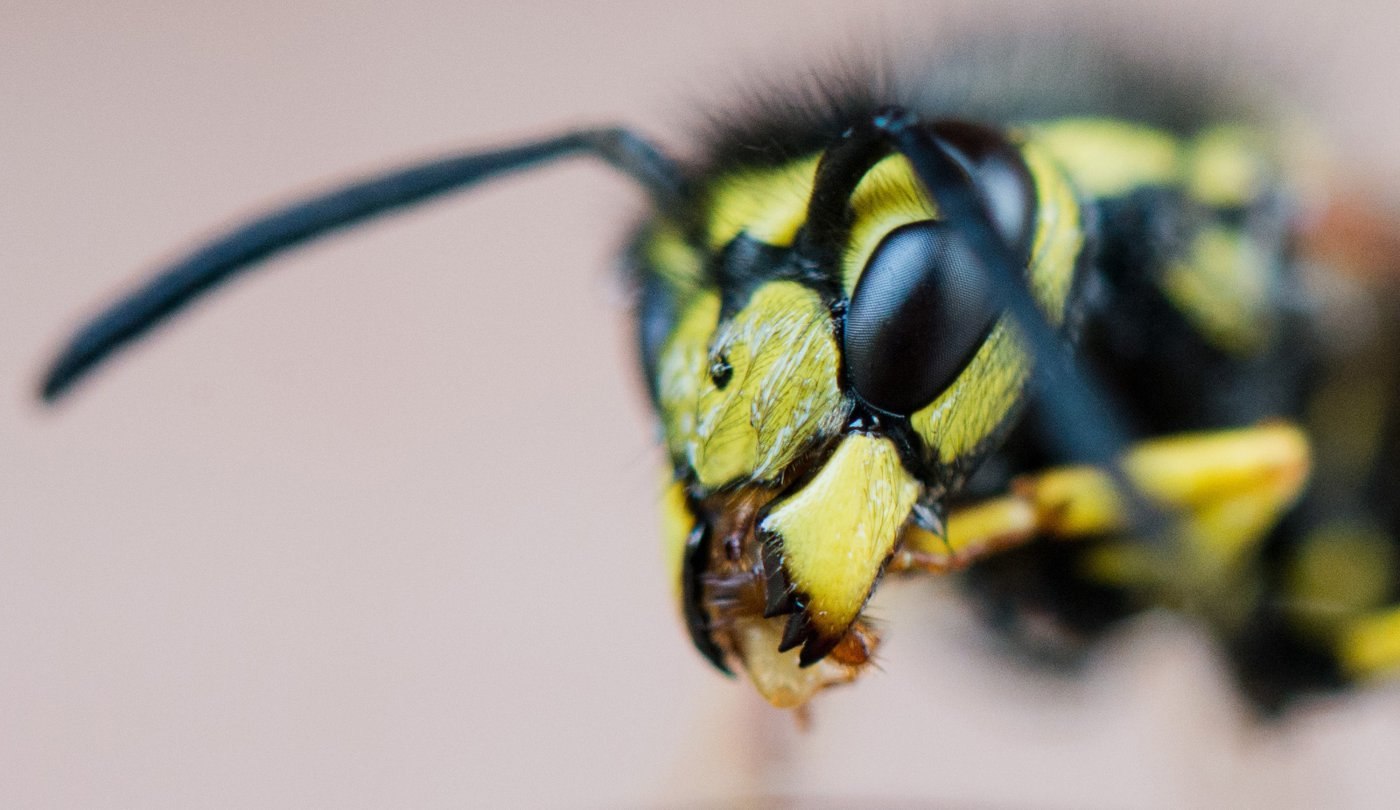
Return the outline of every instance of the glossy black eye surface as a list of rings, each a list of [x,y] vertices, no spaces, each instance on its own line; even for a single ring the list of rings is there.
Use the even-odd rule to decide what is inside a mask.
[[[1001,235],[1023,261],[1029,260],[1035,219],[1036,199],[1034,182],[1017,149],[998,131],[982,125],[958,121],[941,121],[931,127],[935,137],[968,170],[988,207],[994,224]]]
[[[980,346],[996,318],[982,270],[951,223],[928,221],[907,224],[890,232],[876,248],[857,283],[846,316],[842,351],[848,382],[865,402],[886,412],[906,416],[929,404],[953,379]]]

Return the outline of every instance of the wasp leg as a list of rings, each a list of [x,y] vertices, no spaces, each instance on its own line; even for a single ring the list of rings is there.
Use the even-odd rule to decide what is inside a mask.
[[[1326,373],[1310,403],[1309,427],[1326,454],[1319,454],[1318,500],[1331,505],[1329,520],[1312,528],[1302,539],[1286,574],[1283,609],[1292,631],[1333,656],[1345,679],[1369,680],[1400,675],[1400,605],[1396,605],[1397,581],[1400,577],[1400,510],[1393,495],[1400,481],[1400,404],[1396,394],[1400,373],[1393,349],[1400,332],[1400,314],[1394,293],[1400,285],[1400,213],[1361,189],[1336,193],[1300,224],[1297,235],[1299,251],[1316,265],[1332,271],[1321,279],[1325,318],[1331,318],[1335,345],[1325,365]]]
[[[1396,605],[1395,586],[1400,568],[1400,551],[1389,531],[1361,514],[1351,513],[1326,519],[1308,528],[1298,539],[1275,579],[1276,586],[1268,596],[1267,612],[1279,618],[1281,636],[1311,651],[1330,666],[1338,683],[1400,673],[1400,605]]]
[[[1043,532],[1041,518],[1031,501],[1018,495],[1011,495],[986,500],[958,508],[947,518],[944,534],[938,535],[924,528],[911,524],[904,532],[901,544],[888,565],[889,572],[924,571],[938,573],[957,571],[988,555],[1025,544]]]
[[[1349,622],[1340,635],[1337,646],[1337,655],[1343,669],[1351,677],[1360,680],[1372,679],[1384,676],[1393,677],[1400,675],[1400,605],[1359,617]]]
[[[1232,568],[1245,559],[1298,496],[1310,470],[1310,447],[1302,431],[1288,422],[1273,422],[1247,428],[1177,435],[1139,442],[1131,447],[1124,460],[1124,469],[1139,492],[1170,515],[1174,548],[1169,551],[1196,578],[1214,579],[1216,574]],[[1014,479],[1010,494],[957,508],[948,517],[944,537],[911,524],[889,567],[893,571],[919,570],[937,572],[959,570],[984,557],[1041,538],[1073,541],[1127,532],[1134,525],[1128,505],[1108,473],[1093,467],[1069,466]],[[1137,584],[1160,577],[1162,551],[1153,544],[1125,542],[1103,546],[1090,562],[1098,578],[1117,584]]]

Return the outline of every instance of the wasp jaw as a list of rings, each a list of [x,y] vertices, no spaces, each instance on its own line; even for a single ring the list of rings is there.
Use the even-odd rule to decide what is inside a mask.
[[[801,651],[794,649],[778,652],[787,621],[780,618],[753,618],[736,621],[731,637],[737,654],[743,661],[744,669],[758,691],[769,703],[778,708],[798,708],[823,689],[855,680],[869,660],[879,639],[873,630],[860,622],[854,625],[825,658],[804,665]]]

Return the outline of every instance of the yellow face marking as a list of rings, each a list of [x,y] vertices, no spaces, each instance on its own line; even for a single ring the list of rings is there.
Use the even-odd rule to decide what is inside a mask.
[[[710,216],[707,231],[710,247],[715,250],[722,248],[741,232],[767,244],[780,247],[790,246],[798,230],[805,220],[807,207],[812,191],[819,154],[774,168],[742,171],[720,178],[712,190],[709,204]]]
[[[1147,126],[1109,119],[1075,118],[1034,125],[1033,136],[1062,166],[1080,190],[1091,197],[1112,198],[1146,185],[1167,185],[1177,181],[1183,170],[1183,157],[1179,142],[1167,133]]]
[[[694,470],[700,484],[710,490],[739,481],[774,481],[814,440],[839,428],[848,407],[837,385],[839,355],[829,312],[816,292],[793,282],[771,282],[758,287],[746,305],[730,321],[718,325],[719,298],[706,292],[687,309],[660,358],[659,391],[670,451]],[[722,388],[711,377],[710,368],[719,361],[729,364],[728,381]]]
[[[1019,397],[1029,370],[1027,357],[1009,321],[1000,320],[964,370],[930,405],[911,416],[911,425],[945,464],[976,450],[1005,419]],[[1029,269],[1029,287],[1052,325],[1061,323],[1084,238],[1079,206],[1071,188],[1046,151],[1033,141],[1022,144],[1022,154],[1035,185],[1037,198],[1036,225]]]
[[[852,294],[863,270],[883,238],[893,230],[909,223],[934,219],[937,214],[935,206],[923,191],[910,163],[903,155],[892,155],[883,159],[864,176],[853,193],[850,204],[853,216],[852,228],[842,265],[842,281],[847,295]]]
[[[808,596],[807,611],[815,629],[826,634],[840,634],[858,617],[886,559],[890,555],[921,487],[903,467],[894,444],[886,438],[854,433],[844,438],[830,459],[807,485],[778,505],[760,525],[780,538],[785,570],[795,588]]]
[[[685,458],[695,440],[699,417],[699,399],[707,382],[708,345],[717,325],[721,302],[717,293],[704,292],[694,296],[684,309],[658,358],[657,373],[657,388],[664,431],[669,451],[673,458]]]
[[[660,223],[649,232],[645,247],[645,259],[653,272],[664,280],[672,290],[681,291],[694,289],[700,286],[703,272],[703,260],[693,247],[689,245],[676,227],[668,223]]]
[[[1252,353],[1267,343],[1272,334],[1269,296],[1271,261],[1256,242],[1243,232],[1225,227],[1209,227],[1201,230],[1192,241],[1188,255],[1167,267],[1162,279],[1162,289],[1178,310],[1213,344],[1222,350],[1239,354]]]
[[[675,596],[679,604],[682,593],[682,580],[686,545],[695,526],[696,519],[687,505],[684,486],[681,482],[675,481],[669,483],[661,501],[660,510],[665,557]]]

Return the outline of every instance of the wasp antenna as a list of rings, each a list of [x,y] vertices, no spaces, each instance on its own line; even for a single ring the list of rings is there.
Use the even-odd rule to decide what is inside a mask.
[[[272,255],[334,231],[509,172],[518,171],[570,155],[593,154],[641,183],[662,213],[679,213],[685,201],[685,182],[679,167],[646,139],[622,128],[573,131],[556,137],[501,149],[448,156],[394,170],[298,202],[243,224],[185,256],[96,316],[75,334],[49,368],[39,391],[44,401],[53,402],[113,352],[131,342],[197,298]]]
[[[940,147],[914,116],[901,108],[888,108],[873,115],[868,125],[908,159],[918,177],[947,219],[967,224],[960,232],[983,269],[995,300],[1012,316],[1033,356],[1032,379],[1040,395],[1046,438],[1066,457],[1107,469],[1129,501],[1133,525],[1143,528],[1148,536],[1155,536],[1160,516],[1147,504],[1122,468],[1122,457],[1129,446],[1129,434],[1111,406],[1107,392],[1089,375],[1076,371],[1055,330],[1047,321],[1016,269],[1022,265],[997,229],[969,174],[948,151]]]

